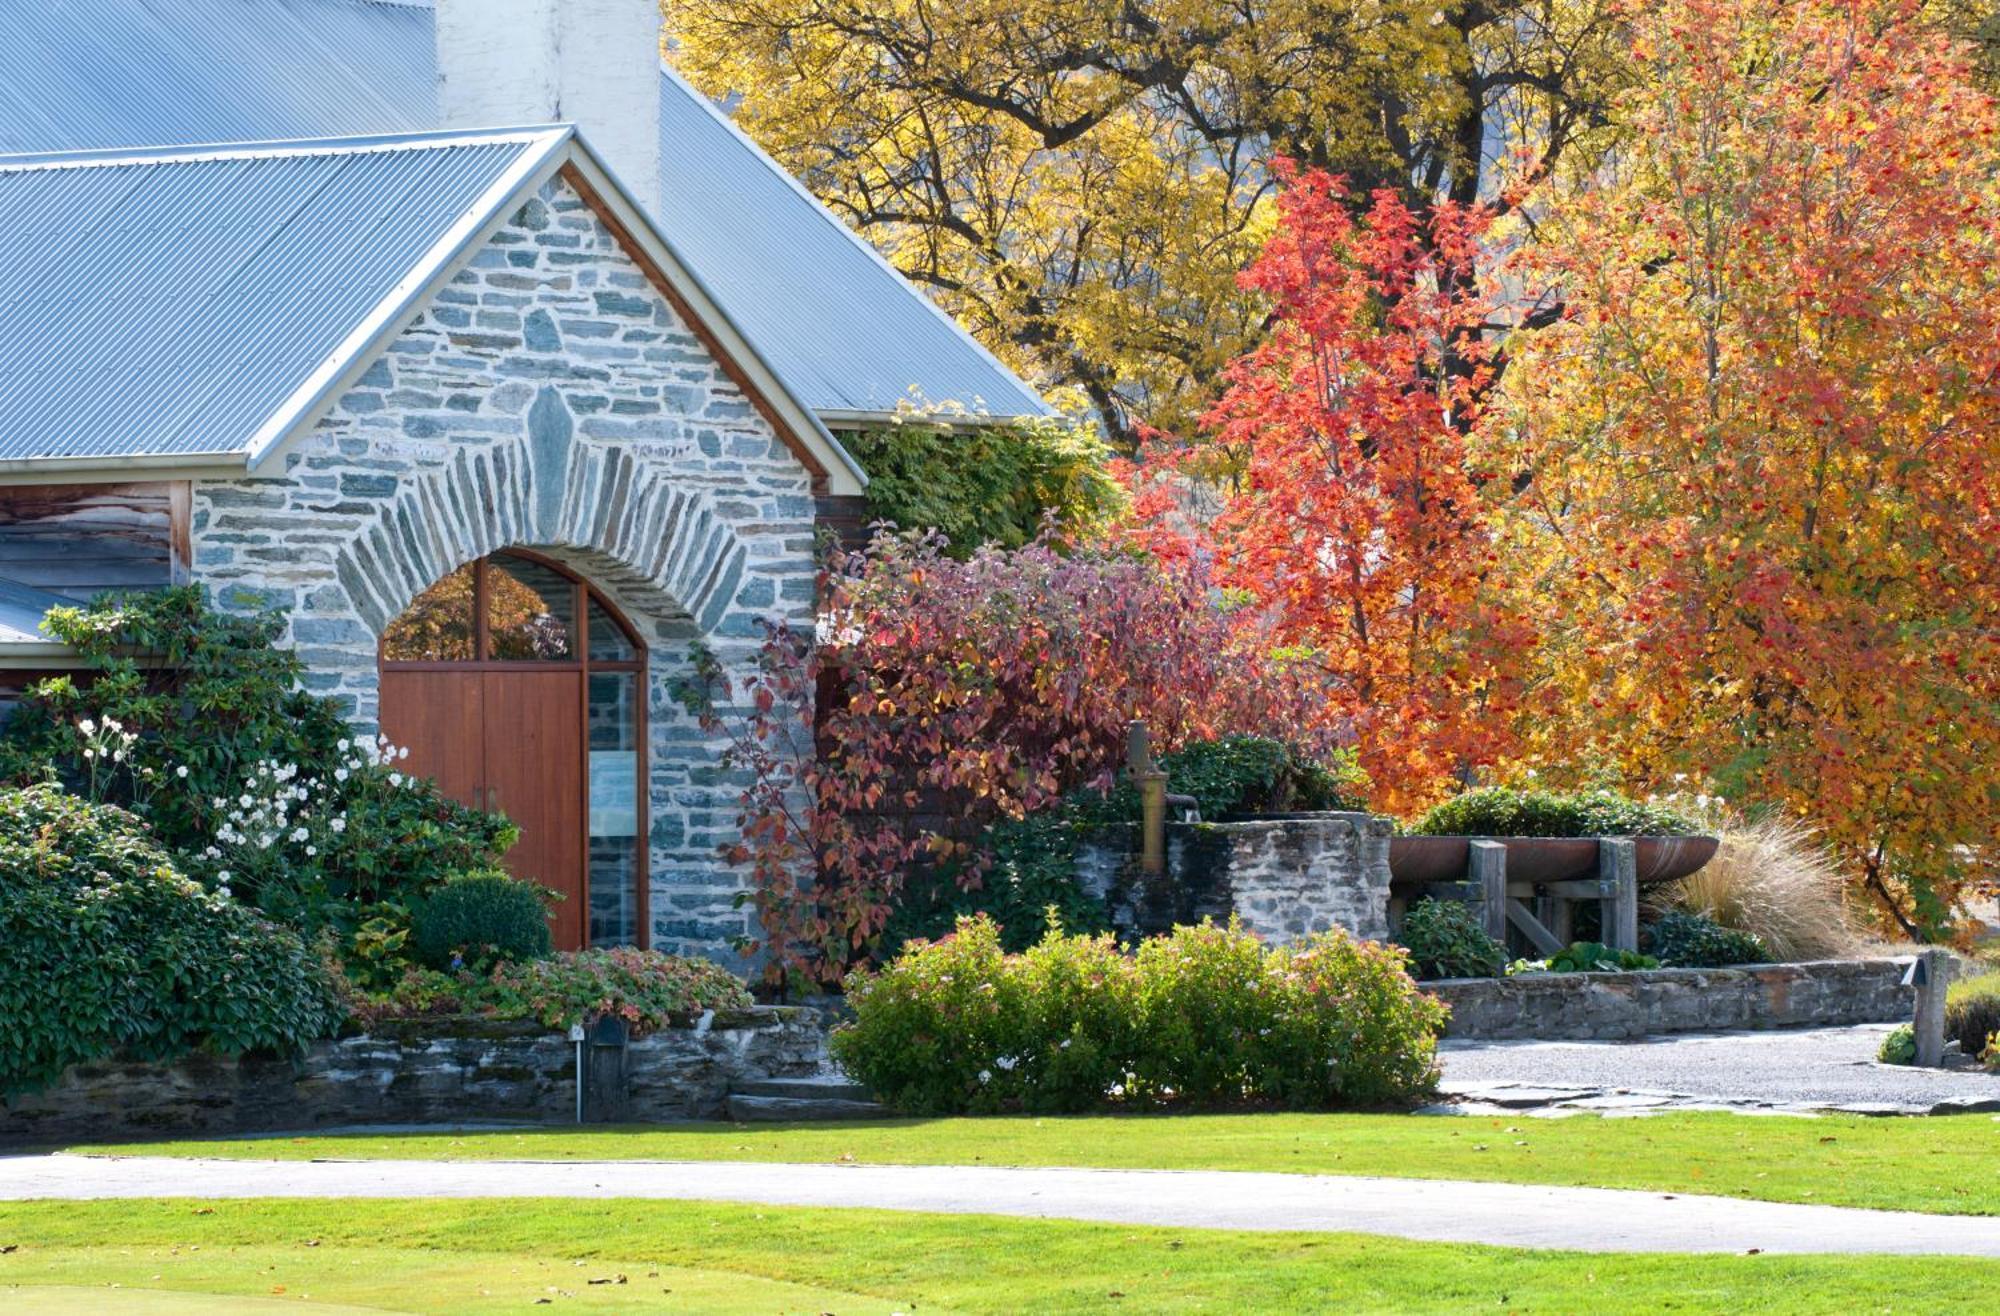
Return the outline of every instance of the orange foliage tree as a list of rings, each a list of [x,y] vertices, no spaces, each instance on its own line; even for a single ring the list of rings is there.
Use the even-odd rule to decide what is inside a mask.
[[[1359,217],[1340,180],[1321,171],[1299,171],[1282,165],[1277,231],[1243,280],[1271,301],[1275,322],[1267,342],[1232,365],[1227,391],[1206,422],[1242,465],[1237,490],[1210,527],[1219,581],[1248,600],[1240,615],[1265,630],[1267,643],[1304,654],[1324,670],[1333,694],[1333,714],[1350,723],[1379,808],[1400,812],[1422,806],[1504,751],[1523,696],[1522,666],[1532,636],[1500,593],[1482,479],[1467,460],[1467,434],[1479,422],[1494,375],[1485,328],[1491,313],[1475,274],[1488,214],[1444,203],[1421,219],[1390,191],[1374,194]]]
[[[2000,531],[2000,259],[1995,106],[1973,86],[1962,52],[1926,24],[1915,2],[1670,0],[1633,9],[1637,85],[1623,110],[1629,145],[1587,190],[1548,194],[1529,207],[1538,231],[1522,276],[1554,290],[1569,313],[1511,361],[1505,411],[1484,428],[1487,452],[1523,489],[1506,516],[1509,562],[1521,565],[1545,636],[1539,659],[1568,713],[1533,725],[1529,755],[1544,764],[1612,764],[1629,783],[1663,782],[1678,771],[1705,776],[1731,797],[1780,804],[1821,824],[1885,911],[1911,935],[1945,932],[1958,888],[1990,849],[2000,798]]]

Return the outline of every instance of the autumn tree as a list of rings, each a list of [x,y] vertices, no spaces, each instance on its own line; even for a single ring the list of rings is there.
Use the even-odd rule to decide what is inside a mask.
[[[1206,0],[664,0],[677,63],[711,95],[728,98],[742,126],[905,271],[1032,379],[1082,390],[1115,445],[1132,448],[1142,423],[1186,434],[1219,391],[1224,367],[1260,339],[1268,311],[1260,291],[1236,280],[1270,232],[1274,155],[1347,175],[1360,198],[1387,187],[1418,209],[1442,197],[1465,207],[1489,190],[1494,161],[1518,149],[1532,169],[1557,170],[1595,126],[1619,68],[1607,0],[1249,0],[1227,5]]]
[[[1213,526],[1219,579],[1251,601],[1243,612],[1276,646],[1301,650],[1328,676],[1335,708],[1353,727],[1378,808],[1401,812],[1419,806],[1503,751],[1523,691],[1519,673],[1530,637],[1499,593],[1481,481],[1467,461],[1466,434],[1480,419],[1491,382],[1489,306],[1473,276],[1489,214],[1446,202],[1420,221],[1393,190],[1379,190],[1359,221],[1344,184],[1321,170],[1298,173],[1282,162],[1278,230],[1244,280],[1274,305],[1276,323],[1265,343],[1231,366],[1227,392],[1208,420],[1213,432],[1245,453],[1243,484]]]
[[[1538,240],[1520,277],[1558,289],[1570,315],[1513,360],[1504,423],[1486,427],[1492,458],[1516,474],[1507,548],[1542,607],[1543,665],[1570,714],[1542,725],[1534,752],[1543,765],[1607,765],[1641,785],[1684,772],[1713,779],[1730,798],[1777,803],[1824,826],[1885,912],[1912,935],[1944,929],[1959,882],[1992,847],[2000,790],[1992,765],[2000,739],[2000,234],[2000,121],[1958,48],[1912,4],[1886,0],[1789,0],[1769,5],[1673,0],[1633,13],[1640,84],[1618,109],[1632,141],[1592,188],[1545,194],[1534,207]]]

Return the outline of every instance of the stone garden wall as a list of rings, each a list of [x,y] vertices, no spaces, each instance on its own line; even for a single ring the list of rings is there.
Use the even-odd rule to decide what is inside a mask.
[[[1914,1008],[1915,989],[1901,985],[1908,961],[1871,959],[1784,964],[1722,969],[1661,969],[1630,973],[1528,974],[1496,979],[1454,979],[1426,983],[1423,988],[1452,1007],[1447,1037],[1483,1040],[1621,1040],[1664,1034],[1909,1021]]]
[[[74,1066],[54,1088],[8,1102],[0,1114],[0,1144],[185,1134],[229,1134],[372,1124],[565,1123],[576,1120],[576,1046],[565,1036],[530,1024],[453,1019],[383,1027],[374,1034],[323,1042],[297,1060],[195,1056],[170,1064],[103,1061]],[[641,1122],[722,1118],[732,1085],[815,1074],[825,1062],[823,1017],[808,1008],[760,1007],[711,1015],[689,1027],[672,1028],[617,1048],[586,1045],[587,1119]]]
[[[1192,924],[1205,917],[1224,922],[1234,913],[1246,928],[1275,945],[1338,926],[1362,939],[1386,940],[1389,884],[1388,849],[1391,826],[1387,820],[1360,813],[1330,813],[1261,821],[1169,824],[1166,874],[1149,879],[1139,871],[1140,841],[1136,824],[1106,828],[1078,849],[1078,879],[1085,890],[1105,903],[1113,925],[1122,935],[1161,935],[1177,924]]]

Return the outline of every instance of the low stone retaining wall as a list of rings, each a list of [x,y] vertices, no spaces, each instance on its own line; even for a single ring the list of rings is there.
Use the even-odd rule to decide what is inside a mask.
[[[1133,937],[1158,935],[1208,917],[1222,923],[1235,914],[1248,930],[1277,945],[1338,926],[1362,939],[1379,940],[1388,936],[1390,822],[1364,813],[1326,813],[1263,820],[1217,823],[1172,823],[1167,828],[1167,873],[1151,879],[1140,872],[1139,826],[1127,824],[1104,828],[1078,848],[1077,879],[1084,890],[1105,904],[1113,928]]]
[[[1901,985],[1908,961],[1870,959],[1797,963],[1722,969],[1665,969],[1623,973],[1527,974],[1497,979],[1453,979],[1426,983],[1423,988],[1452,1007],[1448,1038],[1484,1040],[1616,1040],[1663,1034],[1909,1021],[1914,1009],[1915,989]]]
[[[298,1059],[191,1057],[167,1065],[108,1060],[75,1066],[52,1088],[7,1102],[0,1116],[0,1144],[178,1134],[227,1134],[364,1124],[437,1124],[492,1121],[565,1123],[576,1120],[576,1046],[567,1037],[531,1024],[471,1020],[431,1020],[378,1028],[373,1034],[322,1042]],[[825,1058],[825,1032],[819,1013],[798,1007],[761,1007],[717,1014],[613,1048],[587,1045],[587,1119],[643,1122],[722,1118],[732,1085],[817,1073]]]

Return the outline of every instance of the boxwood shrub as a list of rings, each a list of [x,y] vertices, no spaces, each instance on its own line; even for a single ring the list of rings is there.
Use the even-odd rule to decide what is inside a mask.
[[[1410,834],[1503,837],[1576,837],[1689,835],[1701,832],[1698,824],[1668,807],[1633,800],[1606,790],[1572,793],[1496,788],[1472,790],[1436,806],[1407,825]]]
[[[80,801],[52,785],[0,792],[0,1055],[0,1094],[44,1087],[72,1064],[117,1054],[144,1060],[170,1060],[199,1049],[217,1053],[292,1052],[336,1029],[343,1015],[331,978],[298,935],[180,874],[140,820],[117,808]]]
[[[545,898],[540,887],[515,879],[498,870],[485,870],[454,877],[422,901],[415,914],[412,940],[420,960],[431,968],[483,967],[495,962],[542,959],[554,951]]]
[[[1435,1044],[1447,1011],[1412,983],[1400,948],[1359,942],[1335,930],[1287,947],[1268,948],[1237,925],[1183,927],[1126,955],[1109,936],[1071,936],[1057,928],[1021,955],[1004,952],[996,925],[984,916],[961,919],[954,934],[935,942],[914,942],[879,972],[858,971],[846,983],[854,1020],[834,1033],[833,1052],[847,1071],[893,1108],[912,1114],[1079,1111],[1102,1108],[1273,1106],[1310,1109],[1408,1104],[1434,1088]]]

